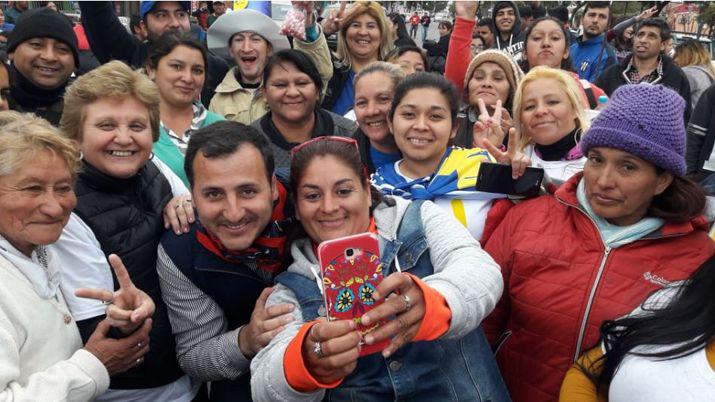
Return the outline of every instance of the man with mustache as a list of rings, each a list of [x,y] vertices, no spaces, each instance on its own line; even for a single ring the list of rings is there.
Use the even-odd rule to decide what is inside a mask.
[[[141,42],[126,30],[117,17],[112,2],[88,1],[79,2],[82,18],[82,24],[93,51],[100,63],[106,63],[114,59],[122,61],[136,68],[143,67],[148,56],[149,48],[159,36],[170,30],[189,32],[191,28],[189,20],[189,13],[191,6],[190,1],[141,1],[140,8],[141,25],[147,30],[148,42]],[[207,107],[214,94],[215,89],[228,70],[228,64],[220,57],[208,53],[207,77],[201,96],[202,103]]]
[[[63,95],[73,73],[79,62],[79,57],[77,39],[69,20],[61,14],[44,7],[22,13],[15,28],[9,37],[7,50],[11,63],[9,67],[10,79],[10,92],[7,100],[11,110],[33,113],[57,126],[63,111]]]
[[[288,202],[286,189],[275,177],[272,151],[267,139],[254,129],[234,121],[221,121],[196,131],[191,137],[185,157],[185,167],[198,217],[197,221],[191,224],[188,233],[179,235],[171,231],[166,232],[159,245],[157,266],[162,292],[176,341],[177,358],[182,369],[191,376],[202,381],[211,381],[211,401],[251,400],[249,362],[292,318],[293,305],[285,304],[264,308],[275,276],[284,269],[284,254],[287,248],[285,231],[292,219],[292,207]],[[177,204],[176,211],[183,211],[182,204]]]
[[[580,78],[593,83],[603,72],[609,66],[616,63],[616,56],[614,48],[608,43],[605,33],[608,27],[610,18],[610,7],[609,2],[587,2],[581,21],[583,33],[575,43],[571,44],[569,51],[570,52],[574,67]]]

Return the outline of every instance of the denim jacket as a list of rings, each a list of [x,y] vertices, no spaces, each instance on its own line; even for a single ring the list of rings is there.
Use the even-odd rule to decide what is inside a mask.
[[[343,380],[339,387],[325,391],[324,395],[317,395],[311,400],[348,401],[388,401],[399,400],[422,401],[508,401],[507,392],[499,373],[490,349],[480,327],[474,327],[463,336],[453,338],[445,337],[429,342],[413,342],[403,347],[387,359],[378,353],[361,357],[355,370]],[[421,214],[424,201],[409,203],[400,222],[396,237],[391,239],[380,235],[381,260],[387,276],[394,271],[396,257],[402,270],[422,278],[431,277],[435,272]],[[299,305],[303,321],[307,322],[325,315],[325,302],[315,279],[294,271],[289,271],[278,276],[277,282],[291,291]],[[270,400],[295,400],[295,395],[280,395],[270,394]],[[267,399],[265,395],[258,395],[254,392],[254,400]],[[255,383],[252,389],[258,389]]]

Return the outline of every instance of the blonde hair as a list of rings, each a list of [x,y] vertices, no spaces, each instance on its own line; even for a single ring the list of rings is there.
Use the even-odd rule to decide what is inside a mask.
[[[23,114],[12,111],[2,111],[0,115],[0,175],[5,176],[14,173],[23,163],[35,159],[41,151],[50,151],[65,163],[73,178],[79,169],[80,163],[80,155],[75,142],[62,136],[59,130],[46,121],[32,114]]]
[[[345,65],[350,68],[352,64],[352,60],[346,39],[346,32],[353,20],[364,14],[367,14],[376,20],[381,34],[380,44],[378,50],[378,60],[384,61],[387,55],[393,46],[387,20],[381,5],[375,1],[358,1],[351,6],[344,19],[338,35],[337,50],[337,57]]]
[[[538,66],[533,68],[523,77],[516,90],[514,98],[514,105],[513,118],[515,127],[518,127],[521,133],[520,148],[522,149],[533,141],[531,137],[525,134],[521,122],[521,114],[523,110],[523,104],[524,89],[528,84],[540,79],[551,79],[556,81],[559,87],[567,96],[571,105],[578,128],[584,133],[589,128],[589,121],[586,116],[583,107],[581,91],[577,85],[575,78],[565,71],[545,66]]]
[[[138,71],[134,71],[127,65],[120,61],[111,61],[79,77],[66,90],[64,98],[64,107],[60,125],[65,136],[75,140],[80,140],[82,135],[81,129],[85,118],[84,107],[100,99],[109,98],[119,99],[134,97],[146,106],[149,112],[149,117],[153,140],[158,140],[160,123],[159,110],[159,93],[155,84],[145,75]]]
[[[688,66],[700,66],[706,69],[714,79],[715,77],[715,70],[711,62],[709,53],[700,42],[693,40],[686,40],[675,47],[675,53],[673,59],[676,65],[682,68]]]

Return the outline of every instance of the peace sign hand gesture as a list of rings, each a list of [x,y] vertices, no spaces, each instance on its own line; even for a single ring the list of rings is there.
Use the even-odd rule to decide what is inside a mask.
[[[337,12],[334,10],[330,10],[328,17],[324,19],[321,23],[324,34],[328,36],[336,32],[341,28],[343,20],[345,16],[346,12],[346,8],[347,2],[341,0],[339,9]]]
[[[527,155],[518,150],[519,146],[519,135],[515,127],[511,127],[508,132],[508,144],[506,152],[502,151],[494,145],[491,141],[486,138],[481,139],[480,145],[492,155],[498,163],[510,165],[512,166],[512,178],[516,179],[522,176],[527,168],[531,165],[531,160]]]
[[[485,138],[489,140],[494,145],[498,146],[503,143],[503,140],[510,125],[511,119],[507,111],[502,106],[501,100],[498,100],[494,108],[494,114],[490,117],[483,99],[478,99],[479,116],[473,127],[473,146],[481,146],[481,140]]]
[[[100,289],[80,288],[75,291],[75,295],[78,297],[100,300],[107,305],[106,311],[107,321],[110,325],[117,328],[124,334],[130,334],[140,327],[146,319],[151,317],[155,310],[155,305],[152,299],[144,292],[136,287],[133,283],[121,259],[115,254],[110,254],[108,258],[110,264],[114,270],[119,284],[119,290],[113,292],[108,290]]]

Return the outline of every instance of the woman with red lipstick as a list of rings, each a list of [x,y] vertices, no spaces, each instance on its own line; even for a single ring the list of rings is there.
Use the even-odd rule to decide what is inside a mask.
[[[497,349],[497,359],[513,401],[552,401],[557,399],[561,383],[567,370],[582,353],[599,339],[599,327],[604,320],[611,320],[631,312],[648,294],[672,282],[688,278],[701,264],[715,253],[715,244],[707,235],[707,223],[702,214],[706,204],[703,190],[685,177],[685,129],[681,121],[685,103],[676,92],[663,86],[627,85],[619,88],[580,142],[580,148],[587,159],[582,173],[574,175],[554,193],[525,201],[513,207],[486,242],[485,248],[501,266],[506,289],[497,307],[484,323],[487,336]]]
[[[156,84],[159,90],[160,98],[160,135],[153,147],[153,154],[172,169],[174,173],[179,176],[188,188],[189,184],[183,168],[185,152],[190,138],[191,132],[225,118],[206,109],[199,99],[206,77],[207,52],[204,46],[189,33],[177,33],[172,31],[161,36],[151,48],[146,67],[147,74]]]
[[[538,66],[546,66],[566,71],[573,77],[580,89],[583,107],[589,109],[595,109],[598,105],[598,98],[606,93],[603,90],[585,80],[580,80],[578,76],[573,70],[571,59],[569,53],[569,37],[567,29],[560,21],[552,17],[543,17],[536,20],[526,28],[525,33],[523,57],[521,67],[527,74],[531,68]]]

